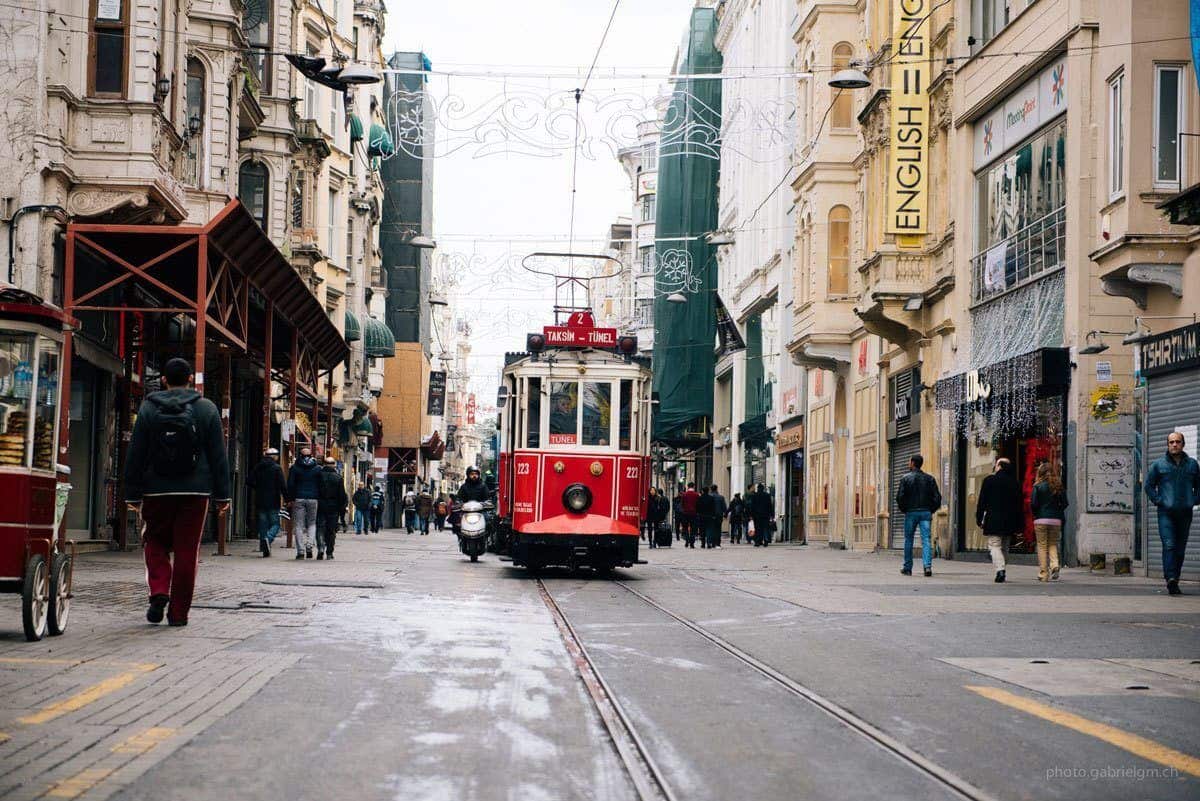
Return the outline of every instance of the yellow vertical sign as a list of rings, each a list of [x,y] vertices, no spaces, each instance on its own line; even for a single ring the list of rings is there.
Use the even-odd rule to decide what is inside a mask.
[[[897,244],[903,248],[919,248],[928,229],[929,98],[928,88],[931,71],[930,32],[934,24],[928,18],[933,0],[893,0],[893,14],[891,81],[890,166],[888,178],[887,232],[897,236]]]

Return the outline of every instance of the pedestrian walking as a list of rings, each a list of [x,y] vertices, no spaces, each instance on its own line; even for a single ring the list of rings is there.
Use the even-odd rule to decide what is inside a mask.
[[[708,486],[703,486],[697,503],[696,527],[695,537],[699,539],[701,549],[709,548],[710,542],[709,531],[711,527],[711,522],[715,515],[715,503]]]
[[[259,537],[260,551],[264,558],[271,556],[271,548],[280,530],[280,515],[281,503],[288,500],[286,478],[278,461],[280,452],[275,448],[267,448],[262,459],[251,471],[247,483],[254,493],[256,514],[256,531]]]
[[[371,492],[370,511],[370,529],[371,533],[378,533],[382,525],[382,520],[385,495],[382,484],[376,484]]]
[[[1006,551],[1013,535],[1024,530],[1024,507],[1021,487],[1015,476],[1011,461],[1005,457],[996,460],[994,473],[985,478],[980,487],[976,511],[976,523],[983,529],[995,573],[995,583],[1004,583],[1006,579]]]
[[[416,504],[416,525],[421,535],[427,535],[432,522],[433,500],[432,496],[427,488],[423,487],[417,497]]]
[[[682,510],[682,491],[678,491],[672,499],[671,503],[673,527],[674,531],[674,541],[677,542],[681,539],[684,522],[684,514]]]
[[[305,446],[300,449],[300,458],[291,466],[288,477],[288,495],[291,500],[292,524],[296,548],[296,559],[312,558],[318,522],[319,492],[321,467],[314,458],[310,447]]]
[[[735,493],[732,499],[729,503],[728,516],[730,527],[730,536],[731,544],[737,543],[741,543],[744,532],[747,513],[745,501],[743,499],[741,493]]]
[[[360,535],[369,534],[369,526],[371,499],[371,492],[364,484],[359,483],[356,488],[351,499],[353,506],[353,520],[356,536]]]
[[[682,515],[682,532],[685,542],[685,547],[694,548],[698,516],[698,502],[701,494],[696,491],[695,482],[689,482],[680,500],[680,508]]]
[[[718,485],[711,485],[710,494],[712,498],[713,516],[710,520],[709,527],[707,534],[709,539],[708,548],[721,548],[721,538],[723,521],[728,512],[728,505],[725,498],[719,492]]]
[[[1194,507],[1200,503],[1200,464],[1185,452],[1185,438],[1181,432],[1175,431],[1168,435],[1166,454],[1152,463],[1148,469],[1145,484],[1146,495],[1157,510],[1158,533],[1162,544],[1163,575],[1170,595],[1182,595],[1179,581],[1186,553]]]
[[[916,531],[920,531],[924,577],[932,577],[932,562],[931,529],[932,515],[941,507],[942,499],[936,480],[922,469],[923,457],[918,454],[910,458],[908,472],[900,479],[895,499],[898,508],[904,515],[904,558],[901,574],[912,576],[914,536]]]
[[[434,512],[436,528],[439,533],[444,530],[446,519],[449,513],[449,502],[447,498],[444,494],[439,494],[434,506]]]
[[[1044,462],[1037,468],[1036,481],[1031,491],[1030,506],[1034,524],[1039,573],[1039,581],[1058,581],[1060,573],[1060,562],[1059,547],[1068,501],[1059,470],[1048,462]]]
[[[412,535],[416,521],[416,504],[417,498],[416,493],[410,489],[405,494],[401,502],[404,524],[407,534]]]
[[[153,624],[161,622],[165,613],[170,626],[187,626],[196,580],[200,544],[211,497],[221,517],[227,514],[230,503],[230,478],[225,438],[218,408],[191,387],[193,372],[190,364],[182,358],[171,358],[162,369],[163,390],[149,394],[140,406],[127,453],[124,478],[127,505],[140,512],[143,522],[142,534],[149,598],[146,619]]]
[[[669,505],[661,491],[652,486],[649,491],[649,496],[647,502],[647,519],[649,548],[658,548],[658,529],[664,525],[670,509]],[[667,545],[671,544],[668,536]]]
[[[766,547],[770,544],[774,515],[774,502],[763,483],[759,483],[749,499],[750,514],[754,527],[754,546]]]
[[[319,485],[318,502],[317,559],[333,559],[337,533],[340,521],[345,515],[347,507],[347,498],[343,476],[337,470],[335,458],[327,456],[318,478]]]

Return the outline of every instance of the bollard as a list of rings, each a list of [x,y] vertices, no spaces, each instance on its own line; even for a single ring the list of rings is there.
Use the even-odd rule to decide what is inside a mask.
[[[1113,563],[1113,569],[1114,575],[1119,576],[1131,575],[1131,565],[1132,561],[1130,557],[1123,556],[1114,558]]]
[[[1104,572],[1106,565],[1106,553],[1093,553],[1089,555],[1089,562],[1091,571],[1096,572]]]

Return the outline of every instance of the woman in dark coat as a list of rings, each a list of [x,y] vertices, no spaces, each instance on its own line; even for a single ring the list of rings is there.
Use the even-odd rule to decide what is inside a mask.
[[[1006,576],[1005,554],[1011,536],[1024,530],[1024,505],[1022,492],[1010,460],[1006,458],[996,460],[995,472],[983,480],[980,490],[976,510],[976,523],[982,528],[987,540],[991,560],[996,571],[995,583],[1004,583]]]
[[[746,510],[746,505],[742,497],[741,493],[736,493],[730,502],[728,512],[730,528],[731,543],[741,543],[745,526]]]

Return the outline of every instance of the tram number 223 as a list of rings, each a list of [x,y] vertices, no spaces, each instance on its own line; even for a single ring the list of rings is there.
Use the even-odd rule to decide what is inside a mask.
[[[639,475],[639,466],[626,466],[626,480],[634,480],[638,479]]]
[[[521,462],[516,464],[516,475],[521,476],[526,476],[531,474],[531,464],[527,462]]]

